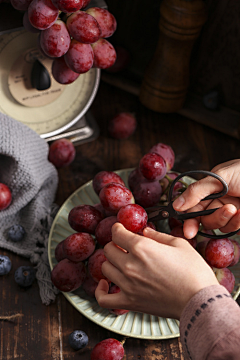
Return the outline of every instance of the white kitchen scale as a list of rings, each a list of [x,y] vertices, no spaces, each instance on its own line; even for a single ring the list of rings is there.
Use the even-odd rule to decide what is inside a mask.
[[[62,85],[56,82],[52,76],[51,71],[52,60],[44,56],[37,46],[38,34],[30,33],[23,29],[17,30],[0,34],[0,112],[4,113],[28,126],[36,132],[47,141],[51,141],[60,138],[70,138],[74,142],[85,142],[93,140],[99,135],[99,129],[94,119],[89,110],[97,92],[100,80],[100,69],[92,68],[89,72],[80,75],[76,81],[68,85]],[[45,90],[38,90],[32,87],[31,82],[31,73],[33,65],[36,59],[40,61],[48,71],[51,78],[51,86]]]

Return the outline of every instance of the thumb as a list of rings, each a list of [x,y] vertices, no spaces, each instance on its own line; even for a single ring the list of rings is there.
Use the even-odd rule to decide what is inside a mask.
[[[205,178],[195,182],[189,185],[187,189],[173,202],[173,206],[175,210],[180,211],[185,211],[195,206],[196,205],[207,196],[214,193],[218,192],[222,190],[222,185],[219,180],[216,179],[212,177],[209,176]],[[203,205],[207,206],[211,200],[209,200]]]

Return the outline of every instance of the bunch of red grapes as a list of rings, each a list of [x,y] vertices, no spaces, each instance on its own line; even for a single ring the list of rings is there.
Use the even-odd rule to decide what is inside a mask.
[[[116,30],[117,24],[115,17],[107,10],[99,7],[94,7],[84,10],[90,2],[90,0],[11,0],[12,7],[20,11],[24,11],[23,22],[25,29],[31,32],[39,32],[39,46],[44,55],[53,59],[52,68],[52,74],[56,81],[62,84],[69,84],[73,82],[82,74],[88,72],[92,67],[96,68],[105,69],[111,67],[116,62],[116,52],[112,44],[106,38],[110,37]]]
[[[117,173],[110,171],[102,171],[96,174],[92,182],[93,189],[99,198],[99,203],[92,205],[78,205],[72,208],[68,216],[69,225],[75,232],[59,243],[55,250],[55,256],[58,263],[53,269],[51,276],[53,284],[61,291],[73,291],[81,287],[89,296],[94,297],[96,288],[100,280],[105,278],[109,283],[109,293],[116,293],[121,291],[117,285],[113,284],[103,274],[101,268],[106,259],[103,248],[106,244],[112,240],[112,226],[119,221],[126,229],[143,236],[143,229],[148,226],[156,229],[158,225],[148,221],[148,216],[145,208],[161,204],[171,183],[178,174],[172,171],[175,160],[174,150],[168,145],[159,143],[154,146],[141,158],[138,166],[129,173],[127,185]],[[200,236],[189,240],[184,237],[183,230],[183,224],[177,220],[171,218],[168,222],[172,235],[187,240],[201,254],[212,268],[219,282],[231,292],[233,291],[235,279],[233,273],[227,268],[234,265],[239,261],[240,247],[235,240],[226,239],[214,240]],[[175,185],[172,194],[174,198],[187,188],[184,182],[178,181]],[[108,309],[112,313],[119,315],[124,314],[128,310],[118,309]]]

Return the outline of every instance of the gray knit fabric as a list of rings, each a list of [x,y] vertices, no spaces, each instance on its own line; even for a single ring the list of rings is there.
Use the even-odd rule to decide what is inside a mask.
[[[48,144],[36,133],[28,127],[4,114],[0,113],[0,182],[5,184],[10,188],[12,195],[12,202],[8,208],[0,211],[0,248],[4,248],[12,251],[22,256],[29,258],[35,269],[40,291],[40,296],[43,303],[47,305],[54,301],[58,291],[51,283],[47,249],[48,237],[51,225],[54,217],[57,211],[57,206],[53,203],[55,196],[58,183],[58,175],[56,169],[48,160]],[[23,240],[19,242],[14,242],[8,239],[7,235],[9,227],[15,224],[21,224],[25,229],[26,233]]]

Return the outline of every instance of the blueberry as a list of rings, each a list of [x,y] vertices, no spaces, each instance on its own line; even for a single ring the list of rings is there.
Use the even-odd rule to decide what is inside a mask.
[[[5,275],[9,273],[11,269],[12,265],[11,261],[8,256],[0,255],[0,275]]]
[[[24,228],[21,225],[17,224],[12,226],[11,226],[9,230],[8,231],[8,235],[9,239],[15,242],[21,241],[26,233]]]
[[[32,284],[35,279],[35,271],[33,267],[29,266],[20,266],[15,272],[14,278],[17,284],[23,287],[27,287],[32,285]]]
[[[69,336],[68,341],[71,347],[75,350],[79,350],[85,347],[88,343],[88,337],[84,331],[78,330],[74,330]]]

